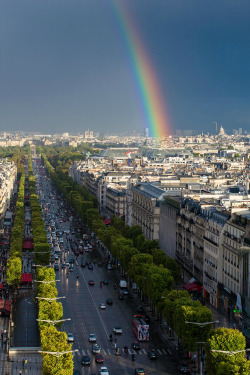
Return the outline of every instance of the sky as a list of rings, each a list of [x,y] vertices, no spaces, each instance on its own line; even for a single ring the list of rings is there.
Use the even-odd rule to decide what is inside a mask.
[[[229,133],[238,128],[250,132],[250,0],[67,0],[0,0],[0,131],[31,131],[47,134],[67,132],[80,133],[88,129],[106,134],[132,132],[143,134],[146,124],[146,116],[142,103],[142,95],[138,87],[129,51],[120,24],[124,16],[115,12],[115,4],[120,3],[133,23],[147,60],[153,70],[168,122],[168,131],[173,134],[178,130],[191,129],[195,132],[214,133],[214,120]]]

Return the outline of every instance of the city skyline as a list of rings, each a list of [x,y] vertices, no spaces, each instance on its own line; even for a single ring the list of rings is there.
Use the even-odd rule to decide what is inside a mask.
[[[155,127],[160,126],[152,102],[155,96],[147,82],[149,75],[143,74],[143,62],[149,65],[169,123],[166,133],[176,134],[177,130],[209,133],[213,134],[215,121],[229,133],[240,128],[247,131],[250,127],[249,94],[250,47],[248,37],[250,30],[249,21],[250,4],[246,1],[235,2],[222,0],[207,4],[195,0],[187,2],[179,0],[174,2],[146,0],[142,3],[138,1],[106,0],[102,2],[95,0],[76,1],[56,0],[52,2],[38,0],[34,3],[28,0],[21,3],[14,0],[8,3],[1,1],[1,42],[0,131],[35,131],[43,133],[81,132],[87,129],[105,133],[133,132],[144,134],[144,129],[151,126],[147,121],[152,114],[151,136]],[[120,13],[115,13],[114,6],[122,7]],[[125,38],[130,32],[129,46]],[[144,61],[138,50],[141,45]],[[134,33],[129,21],[133,19]],[[123,19],[125,28],[120,27]],[[134,52],[134,59],[128,54]],[[136,72],[139,78],[136,82]]]

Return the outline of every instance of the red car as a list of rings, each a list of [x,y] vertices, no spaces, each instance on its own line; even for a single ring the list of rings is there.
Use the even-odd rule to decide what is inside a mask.
[[[89,285],[94,286],[95,285],[95,281],[93,280],[89,280],[88,284],[89,282]]]
[[[101,354],[97,354],[99,355],[96,355],[95,359],[96,363],[103,363],[104,360]]]

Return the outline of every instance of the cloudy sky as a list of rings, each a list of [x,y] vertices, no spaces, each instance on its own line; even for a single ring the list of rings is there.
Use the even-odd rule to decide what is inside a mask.
[[[162,99],[173,130],[184,129],[202,130],[207,133],[214,130],[213,120],[223,125],[228,132],[235,128],[240,128],[250,131],[250,0],[68,0],[0,0],[0,130],[19,130],[52,133],[69,131],[77,133],[89,129],[106,133],[132,131],[143,133],[145,117],[142,111],[141,100],[131,69],[131,61],[119,24],[120,20],[114,10],[115,1],[121,2],[133,19],[138,33],[154,70],[162,95]]]

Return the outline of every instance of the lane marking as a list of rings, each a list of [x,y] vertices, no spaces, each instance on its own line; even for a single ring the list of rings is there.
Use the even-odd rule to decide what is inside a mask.
[[[160,349],[157,349],[158,352],[161,356],[162,354],[162,353]]]

